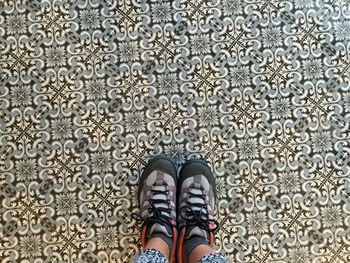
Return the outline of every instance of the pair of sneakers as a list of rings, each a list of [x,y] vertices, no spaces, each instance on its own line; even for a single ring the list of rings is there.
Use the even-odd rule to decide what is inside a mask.
[[[142,227],[141,238],[142,246],[145,247],[148,240],[155,237],[160,237],[168,244],[170,251],[170,262],[172,262],[176,256],[179,263],[186,262],[189,254],[197,245],[204,244],[213,247],[214,237],[213,231],[217,228],[217,224],[214,218],[214,210],[216,194],[213,174],[208,166],[203,160],[197,159],[188,160],[182,167],[177,178],[177,171],[173,161],[162,155],[151,160],[146,166],[140,179],[138,195],[140,204],[140,217],[143,222]]]

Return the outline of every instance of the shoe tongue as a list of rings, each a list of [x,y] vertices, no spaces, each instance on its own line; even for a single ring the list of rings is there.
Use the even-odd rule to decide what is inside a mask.
[[[172,237],[172,234],[171,227],[167,225],[162,225],[158,223],[153,223],[149,229],[148,236],[148,237],[156,233],[162,233],[168,236],[168,237]]]
[[[189,239],[195,236],[203,237],[204,239],[209,240],[208,231],[205,230],[197,226],[192,226],[187,229],[186,228],[186,232],[185,239]]]

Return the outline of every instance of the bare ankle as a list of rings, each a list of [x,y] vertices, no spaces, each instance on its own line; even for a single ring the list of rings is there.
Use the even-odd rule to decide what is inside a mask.
[[[148,249],[152,248],[155,249],[161,253],[169,260],[170,252],[170,250],[168,244],[162,239],[158,237],[154,237],[149,240],[148,241],[145,248]]]
[[[200,259],[206,255],[207,255],[214,252],[214,250],[208,245],[198,245],[190,254],[188,263],[197,263]]]

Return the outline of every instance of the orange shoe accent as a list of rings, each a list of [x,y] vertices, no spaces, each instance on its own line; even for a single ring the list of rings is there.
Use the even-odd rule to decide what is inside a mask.
[[[171,263],[174,261],[175,257],[176,246],[177,236],[177,232],[176,227],[173,227],[173,235],[172,242],[173,244],[172,249],[169,260],[170,262]]]
[[[212,231],[212,227],[211,224],[208,224],[208,228],[210,229],[209,234],[209,244],[212,249],[213,247],[214,239],[214,235]]]
[[[147,226],[145,223],[143,227],[142,226],[141,239],[141,244],[143,248],[145,248],[147,241],[146,243],[147,239],[146,235],[147,231]]]
[[[183,263],[183,253],[184,239],[186,230],[186,226],[184,226],[180,234],[180,238],[179,243],[177,256],[178,260],[178,263]]]

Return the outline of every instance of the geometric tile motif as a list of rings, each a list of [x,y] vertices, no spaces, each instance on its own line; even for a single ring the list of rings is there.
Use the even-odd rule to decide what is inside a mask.
[[[234,0],[206,1],[42,1],[6,0],[0,4],[0,245],[0,262],[126,262],[140,251],[139,226],[130,213],[138,211],[136,189],[143,167],[152,156],[163,152],[180,165],[190,158],[199,157],[206,159],[215,173],[218,196],[216,217],[219,223],[215,248],[225,254],[233,262],[348,262],[350,258],[350,158],[350,51],[350,4],[348,0],[334,1],[297,0],[290,2],[277,0],[259,1]]]

